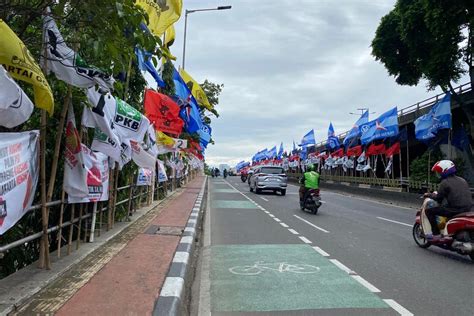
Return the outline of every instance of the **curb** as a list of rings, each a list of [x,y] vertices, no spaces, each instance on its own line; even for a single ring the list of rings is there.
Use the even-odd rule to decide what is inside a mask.
[[[194,249],[193,244],[197,234],[198,221],[202,208],[202,202],[206,188],[207,178],[206,177],[196,200],[177,248],[158,298],[155,302],[153,313],[154,316],[169,315],[179,315],[185,295],[185,279],[190,270],[191,263],[190,262]]]

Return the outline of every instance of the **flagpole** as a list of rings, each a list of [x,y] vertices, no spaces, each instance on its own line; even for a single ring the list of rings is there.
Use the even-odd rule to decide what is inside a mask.
[[[407,192],[410,192],[410,179],[409,162],[409,142],[408,138],[409,139],[408,135],[407,126],[405,127],[407,136],[406,143],[406,155],[407,159],[406,163],[407,169],[407,179],[408,181]],[[400,154],[401,156],[401,153]]]
[[[452,130],[450,127],[448,135],[448,159],[451,160],[452,158]]]

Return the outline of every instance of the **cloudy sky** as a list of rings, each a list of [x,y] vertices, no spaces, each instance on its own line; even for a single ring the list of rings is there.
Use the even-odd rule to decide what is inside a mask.
[[[337,134],[349,129],[358,118],[349,112],[357,112],[357,108],[369,107],[373,118],[394,106],[405,107],[431,96],[435,92],[427,92],[425,81],[417,87],[398,86],[382,65],[374,60],[370,53],[370,44],[381,17],[389,12],[396,0],[257,0],[184,0],[183,16],[176,25],[176,40],[171,52],[178,57],[177,65],[182,64],[182,52],[185,9],[213,8],[222,5],[232,5],[232,9],[223,11],[196,12],[188,15],[188,24],[186,50],[186,69],[199,83],[205,79],[225,85],[217,109],[221,116],[213,121],[213,138],[217,144],[209,146],[206,152],[206,161],[212,165],[226,163],[233,165],[241,160],[247,160],[260,150],[284,143],[284,149],[291,149],[293,140],[298,142],[306,132],[314,128],[317,143],[326,139],[329,122],[333,123]]]

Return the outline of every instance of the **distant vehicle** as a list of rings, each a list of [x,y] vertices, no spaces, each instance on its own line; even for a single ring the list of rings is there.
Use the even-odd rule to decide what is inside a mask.
[[[255,170],[255,168],[252,168],[248,170],[247,177],[247,181],[250,186],[250,179]]]
[[[258,194],[263,190],[269,190],[275,192],[273,193],[279,192],[283,197],[286,193],[287,183],[287,175],[282,167],[274,166],[260,166],[255,169],[253,174],[250,176],[249,181],[250,191]]]
[[[308,189],[304,197],[304,201],[300,202],[300,206],[301,210],[308,210],[313,214],[317,214],[318,210],[321,205],[320,189]]]

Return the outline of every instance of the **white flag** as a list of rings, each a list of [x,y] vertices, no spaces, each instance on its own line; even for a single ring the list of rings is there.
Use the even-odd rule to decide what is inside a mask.
[[[13,80],[1,64],[0,67],[0,126],[3,126],[7,128],[13,128],[25,122],[31,115],[34,105],[17,83]]]
[[[0,235],[4,234],[7,230],[14,226],[21,217],[26,214],[33,201],[39,174],[38,156],[39,145],[38,141],[39,137],[39,131],[29,131],[20,133],[0,133]]]
[[[392,170],[391,169],[393,161],[393,156],[391,156],[385,170],[385,174],[386,173],[389,175],[391,175]]]
[[[165,167],[163,161],[162,161],[158,159],[158,181],[160,182],[164,182],[168,180]]]
[[[81,198],[88,196],[89,191],[87,184],[87,171],[84,165],[84,160],[82,148],[78,131],[77,131],[72,103],[69,103],[68,118],[66,128],[65,161],[64,164],[64,180],[63,187],[65,192],[70,196]]]
[[[359,163],[363,163],[365,160],[365,151],[363,152],[362,153],[357,159],[358,164]]]
[[[130,142],[132,153],[132,158],[133,160],[139,167],[148,169],[153,170],[155,170],[156,160],[156,156],[154,156],[150,153],[145,150],[141,144],[135,141],[131,140]]]
[[[153,171],[149,169],[145,168],[140,168],[138,172],[137,181],[136,185],[139,186],[148,186],[152,185],[152,179]]]
[[[104,92],[113,90],[114,81],[113,77],[98,69],[87,64],[75,51],[68,47],[59,31],[53,18],[49,15],[43,17],[45,40],[47,53],[46,64],[47,71],[53,71],[57,78],[71,85],[81,88],[88,88],[98,84]]]

